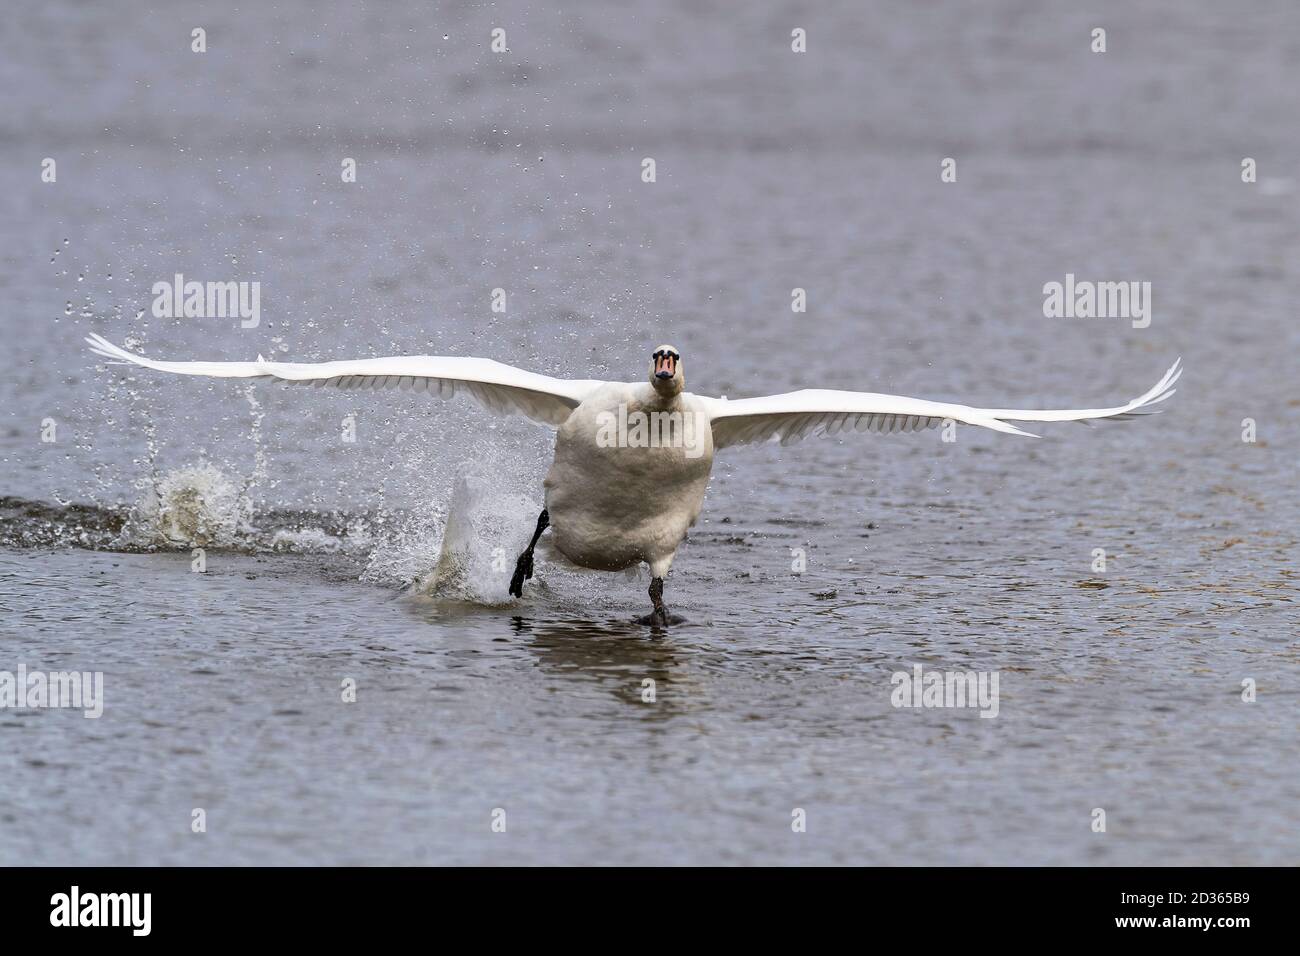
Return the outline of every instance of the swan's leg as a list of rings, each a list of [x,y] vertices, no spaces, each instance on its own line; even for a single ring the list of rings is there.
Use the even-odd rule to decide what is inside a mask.
[[[535,532],[529,545],[517,560],[515,571],[511,581],[509,593],[516,597],[521,597],[523,582],[533,576],[533,561],[534,549],[539,538],[549,525],[549,515],[547,510],[543,509],[538,518]]]
[[[663,577],[654,577],[649,587],[649,594],[654,608],[650,618],[650,623],[658,625],[665,625],[669,623],[668,613],[663,601]]]
[[[684,623],[682,618],[670,615],[663,601],[664,581],[672,565],[674,554],[670,553],[665,555],[661,554],[646,561],[650,570],[651,582],[649,588],[649,595],[653,605],[652,613],[638,619],[639,623],[650,625],[654,627],[663,627],[671,624]]]

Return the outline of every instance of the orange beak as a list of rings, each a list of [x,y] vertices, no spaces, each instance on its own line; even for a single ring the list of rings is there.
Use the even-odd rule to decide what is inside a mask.
[[[666,353],[656,356],[655,365],[655,377],[663,379],[668,379],[674,377],[675,373],[675,361],[671,355]]]

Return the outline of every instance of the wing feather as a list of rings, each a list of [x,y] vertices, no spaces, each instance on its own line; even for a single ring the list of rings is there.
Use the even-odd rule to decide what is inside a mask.
[[[217,377],[278,380],[288,383],[353,390],[361,388],[412,389],[448,399],[462,391],[496,414],[518,413],[543,424],[561,425],[587,394],[603,383],[595,380],[567,380],[541,375],[487,359],[439,356],[394,357],[317,363],[290,363],[268,362],[260,356],[253,362],[180,362],[152,360],[126,350],[93,333],[86,339],[94,353],[114,362],[129,363],[152,369],[179,374]]]
[[[707,399],[715,448],[779,438],[783,445],[798,441],[809,434],[833,434],[851,429],[878,433],[915,432],[940,426],[946,419],[1010,434],[1039,437],[1014,425],[1010,421],[1037,422],[1076,421],[1089,426],[1093,420],[1126,421],[1161,411],[1153,406],[1168,400],[1177,391],[1174,387],[1183,372],[1180,358],[1150,390],[1124,405],[1107,408],[1059,410],[989,409],[884,394],[827,390],[807,390],[743,400]]]

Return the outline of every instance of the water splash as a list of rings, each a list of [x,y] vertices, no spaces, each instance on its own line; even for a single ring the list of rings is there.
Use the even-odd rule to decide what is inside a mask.
[[[385,539],[374,549],[362,580],[410,586],[415,592],[439,598],[493,605],[509,602],[508,586],[516,558],[529,539],[539,506],[524,495],[501,493],[499,477],[486,470],[471,468],[457,476],[446,508],[436,507]]]
[[[250,492],[256,486],[259,469],[246,478],[205,461],[170,470],[158,469],[152,449],[147,460],[136,462],[149,470],[134,483],[138,493],[131,505],[63,504],[57,505],[0,497],[0,547],[76,547],[102,551],[145,552],[203,547],[252,554],[286,552],[321,556],[323,568],[370,583],[405,589],[435,599],[495,606],[512,602],[507,590],[517,557],[532,534],[540,504],[528,495],[501,490],[509,476],[485,461],[461,466],[448,499],[414,510],[385,509],[366,513],[288,509],[256,510]],[[571,584],[580,595],[590,592],[589,582],[569,581],[574,572],[551,557],[544,538],[535,558],[536,575],[529,590],[545,589],[544,577]]]
[[[258,398],[255,386],[251,383],[244,387],[244,397],[249,406],[251,415],[250,434],[254,452],[252,470],[246,478],[240,493],[243,506],[251,513],[253,506],[253,491],[260,490],[266,484],[268,473],[268,464],[262,437],[262,424],[265,414],[262,404]]]
[[[129,543],[146,546],[233,547],[244,542],[252,533],[251,508],[244,492],[219,469],[206,462],[170,471],[159,479],[147,478],[136,483],[142,492],[122,533]]]

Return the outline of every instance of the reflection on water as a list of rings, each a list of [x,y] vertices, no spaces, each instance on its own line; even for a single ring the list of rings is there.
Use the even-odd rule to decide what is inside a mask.
[[[658,629],[652,630],[636,623],[573,621],[533,623],[516,616],[511,624],[536,657],[538,665],[549,673],[593,680],[607,688],[615,698],[640,710],[647,719],[666,719],[681,711],[689,695],[667,691],[689,690],[692,685],[689,660],[676,652],[672,634]]]

